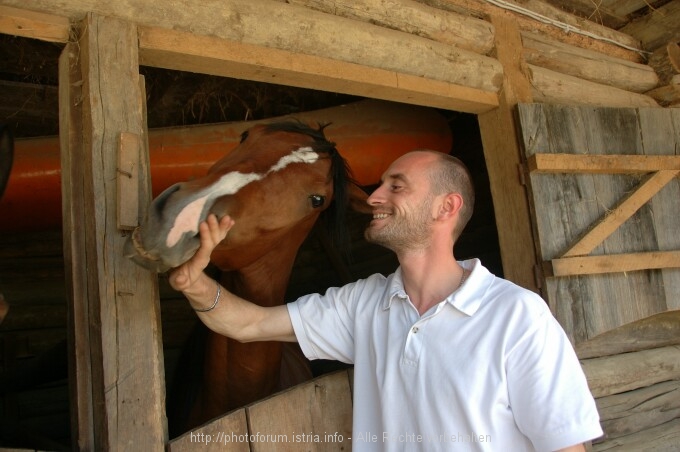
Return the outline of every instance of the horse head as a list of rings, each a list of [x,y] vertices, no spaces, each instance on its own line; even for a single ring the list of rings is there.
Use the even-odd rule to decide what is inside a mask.
[[[126,254],[139,264],[159,272],[178,266],[189,259],[199,247],[198,226],[211,212],[219,218],[228,214],[236,221],[228,236],[213,253],[213,263],[223,271],[235,270],[249,265],[264,253],[292,239],[290,234],[305,237],[322,212],[330,217],[326,223],[331,226],[343,226],[343,213],[351,200],[354,206],[365,206],[366,195],[351,181],[346,163],[333,144],[325,138],[322,127],[315,129],[295,120],[264,125],[256,125],[242,134],[240,144],[232,151],[212,166],[205,178],[174,184],[153,200],[146,217],[131,236],[126,245]]]

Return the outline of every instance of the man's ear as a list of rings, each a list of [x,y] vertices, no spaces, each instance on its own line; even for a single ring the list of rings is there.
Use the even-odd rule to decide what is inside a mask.
[[[449,193],[444,195],[439,205],[439,210],[437,214],[437,219],[446,219],[450,218],[454,216],[459,212],[463,205],[463,200],[462,196],[458,193]]]

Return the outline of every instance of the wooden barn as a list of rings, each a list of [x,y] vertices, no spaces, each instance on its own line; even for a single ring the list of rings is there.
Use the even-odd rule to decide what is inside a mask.
[[[15,131],[15,164],[0,205],[0,411],[0,448],[54,450],[301,450],[345,450],[351,448],[352,370],[331,362],[316,366],[314,379],[231,412],[198,429],[170,439],[166,414],[166,388],[196,317],[182,297],[170,289],[165,278],[135,265],[122,254],[125,239],[150,201],[155,171],[151,154],[160,136],[194,133],[203,141],[214,135],[212,127],[289,115],[325,122],[320,112],[363,102],[388,108],[354,120],[402,138],[417,121],[451,138],[450,152],[470,166],[478,190],[477,210],[455,249],[458,258],[478,257],[493,272],[540,294],[572,341],[596,399],[605,436],[588,445],[591,450],[680,450],[680,108],[680,0],[243,0],[190,2],[61,0],[0,0],[0,121]],[[351,263],[342,262],[320,234],[311,234],[299,252],[289,289],[289,298],[378,272],[392,272],[397,264],[392,254],[362,241],[363,217],[357,214],[348,220],[353,239]],[[209,159],[190,146],[184,166]],[[298,444],[266,442],[295,432]],[[12,193],[21,177],[26,185],[18,198]],[[364,157],[374,175],[384,170]]]

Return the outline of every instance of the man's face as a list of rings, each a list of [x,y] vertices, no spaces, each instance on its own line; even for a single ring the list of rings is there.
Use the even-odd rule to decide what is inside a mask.
[[[365,236],[368,241],[384,246],[396,252],[409,250],[422,249],[430,244],[430,227],[433,221],[432,216],[432,208],[434,197],[429,191],[430,183],[427,177],[427,164],[432,157],[427,154],[419,153],[405,155],[393,163],[383,176],[383,182],[368,199],[368,203],[372,206],[374,215],[372,220],[365,232]]]

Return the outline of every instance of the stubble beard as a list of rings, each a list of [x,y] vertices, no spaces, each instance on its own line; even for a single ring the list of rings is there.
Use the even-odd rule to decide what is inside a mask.
[[[365,237],[368,242],[383,246],[395,252],[399,252],[422,249],[426,248],[430,243],[431,239],[430,232],[430,226],[434,220],[431,217],[431,210],[433,197],[425,200],[412,214],[399,217],[395,215],[388,216],[388,222],[382,228],[376,228],[369,226],[365,231]]]

